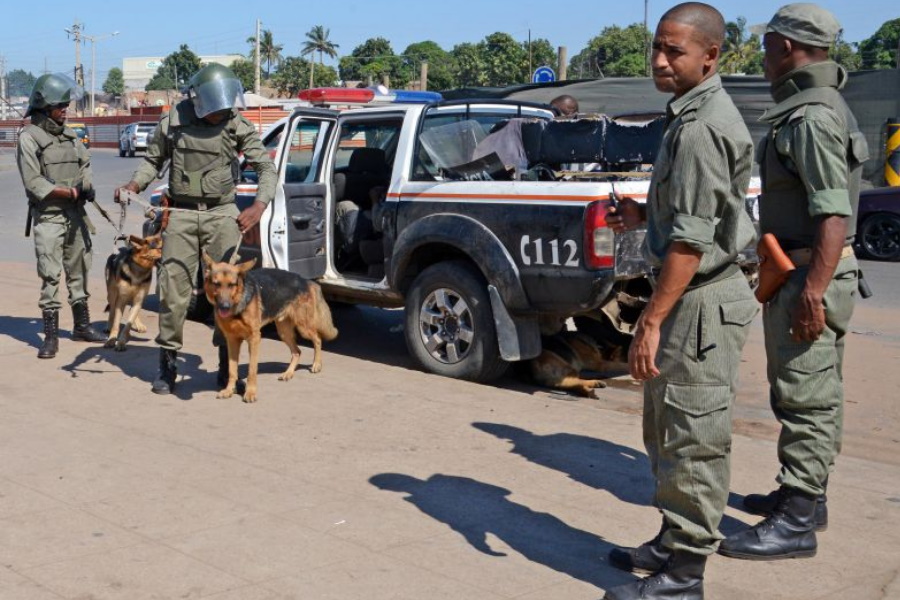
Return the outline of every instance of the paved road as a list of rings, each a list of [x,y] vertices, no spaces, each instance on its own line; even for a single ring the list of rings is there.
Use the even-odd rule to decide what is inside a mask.
[[[620,377],[595,400],[579,400],[541,390],[510,377],[491,387],[446,379],[414,371],[404,349],[399,312],[362,308],[336,308],[340,338],[325,346],[324,371],[316,376],[302,370],[289,384],[276,381],[287,353],[278,340],[263,341],[259,404],[216,400],[212,383],[215,358],[206,324],[188,323],[177,396],[158,397],[148,393],[157,355],[149,334],[120,354],[63,339],[58,359],[38,362],[37,284],[30,240],[23,239],[24,199],[16,173],[0,167],[0,361],[4,371],[0,400],[0,591],[2,600],[201,598],[224,600],[307,599],[586,599],[602,597],[602,589],[631,579],[604,563],[611,545],[639,543],[657,532],[659,516],[650,505],[652,486],[641,444],[639,387]],[[814,560],[753,564],[713,557],[706,582],[709,599],[900,598],[900,444],[897,439],[900,330],[897,320],[898,266],[866,264],[877,299],[860,305],[847,346],[848,405],[846,449],[828,492],[833,521]],[[766,402],[760,328],[756,323],[746,352],[736,422],[732,502],[722,528],[730,532],[755,519],[736,509],[742,494],[769,489],[776,466],[775,428]],[[112,151],[94,151],[99,198],[108,202],[115,184],[126,181],[138,159],[120,159]],[[111,245],[112,230],[98,223],[98,265]],[[100,269],[95,269],[91,304],[97,321],[102,307]],[[139,215],[131,211],[128,227],[139,232]],[[156,329],[155,313],[147,317],[151,335]],[[61,326],[67,332],[72,318],[63,314]]]

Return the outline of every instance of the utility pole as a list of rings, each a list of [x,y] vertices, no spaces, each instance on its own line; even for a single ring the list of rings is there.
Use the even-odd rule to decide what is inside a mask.
[[[6,120],[7,118],[8,95],[7,86],[8,83],[6,73],[6,61],[4,56],[0,55],[0,120]]]
[[[260,49],[261,45],[260,41],[261,29],[261,21],[257,18],[256,27],[255,50],[255,71],[254,94],[260,94],[260,78],[261,62]]]
[[[645,66],[645,75],[649,77],[650,75],[650,48],[649,39],[648,14],[648,4],[649,0],[644,0],[644,28],[645,46],[644,50]]]
[[[76,84],[84,88],[83,69],[81,63],[80,53],[82,40],[82,36],[81,32],[83,27],[84,26],[78,22],[76,20],[71,29],[65,29],[66,33],[75,41],[75,60],[74,77]],[[80,101],[76,103],[76,110],[77,112]]]
[[[528,74],[526,82],[531,80],[533,73],[534,73],[532,55],[531,32],[530,27],[528,30],[528,45],[529,67]]]
[[[558,46],[558,80],[563,81],[567,80],[567,68],[568,64],[567,57],[567,46]]]
[[[428,89],[428,60],[422,60],[420,67],[420,90],[424,91]]]
[[[92,63],[91,76],[90,103],[90,112],[91,116],[95,116],[95,109],[96,59],[95,43],[98,41],[116,36],[120,33],[117,31],[112,33],[98,36],[90,36],[82,34],[83,38],[91,42]]]

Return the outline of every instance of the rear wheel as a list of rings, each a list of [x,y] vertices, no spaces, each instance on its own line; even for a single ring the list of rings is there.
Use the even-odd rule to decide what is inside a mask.
[[[128,152],[128,156],[133,158],[133,156],[134,158],[136,153],[135,150],[133,148],[130,148]]]
[[[120,143],[119,148],[119,157],[125,157],[126,155],[126,153],[124,149]]]
[[[900,216],[889,213],[877,213],[866,218],[859,228],[858,243],[864,257],[872,259],[890,261],[900,260]]]
[[[415,279],[407,296],[405,316],[405,332],[408,349],[415,360],[426,370],[448,377],[483,382],[499,378],[510,364],[501,358],[486,284],[480,274],[467,263],[454,261],[439,263],[428,267]]]

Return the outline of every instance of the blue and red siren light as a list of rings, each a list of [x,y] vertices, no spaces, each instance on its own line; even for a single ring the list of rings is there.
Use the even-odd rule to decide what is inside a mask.
[[[315,88],[303,90],[298,94],[298,98],[314,104],[358,104],[381,103],[418,103],[422,104],[438,102],[442,100],[441,94],[436,92],[403,90],[389,91],[384,88],[346,88],[333,87],[329,88]]]

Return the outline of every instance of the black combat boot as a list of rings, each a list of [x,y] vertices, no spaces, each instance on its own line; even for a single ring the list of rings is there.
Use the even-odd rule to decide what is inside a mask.
[[[164,395],[169,394],[174,392],[177,373],[177,351],[173,350],[168,350],[161,348],[159,360],[159,372],[156,379],[153,381],[151,391],[157,394]]]
[[[58,351],[58,327],[59,315],[58,310],[43,310],[42,313],[44,329],[44,340],[38,352],[38,358],[43,359],[54,358]]]
[[[614,588],[606,592],[603,600],[703,600],[703,580],[707,556],[682,551],[673,551],[663,568],[650,577]]]
[[[743,500],[743,506],[748,513],[764,516],[768,516],[772,515],[778,503],[782,487],[766,495],[758,494],[749,494]],[[815,532],[820,533],[826,531],[828,527],[828,519],[827,496],[824,493],[816,498],[815,519]]]
[[[610,563],[616,567],[626,571],[651,574],[659,571],[666,563],[671,554],[670,550],[661,545],[661,539],[669,527],[664,519],[660,530],[654,538],[635,548],[623,547],[617,547],[612,549],[609,554]]]
[[[87,301],[83,301],[72,305],[72,310],[74,323],[72,339],[76,341],[97,342],[106,342],[107,336],[92,327],[90,317]]]
[[[750,560],[777,560],[787,558],[805,558],[815,556],[817,547],[815,528],[815,514],[818,498],[785,487],[780,492],[778,502],[772,514],[754,527],[732,535],[721,542],[718,552],[725,556]]]

